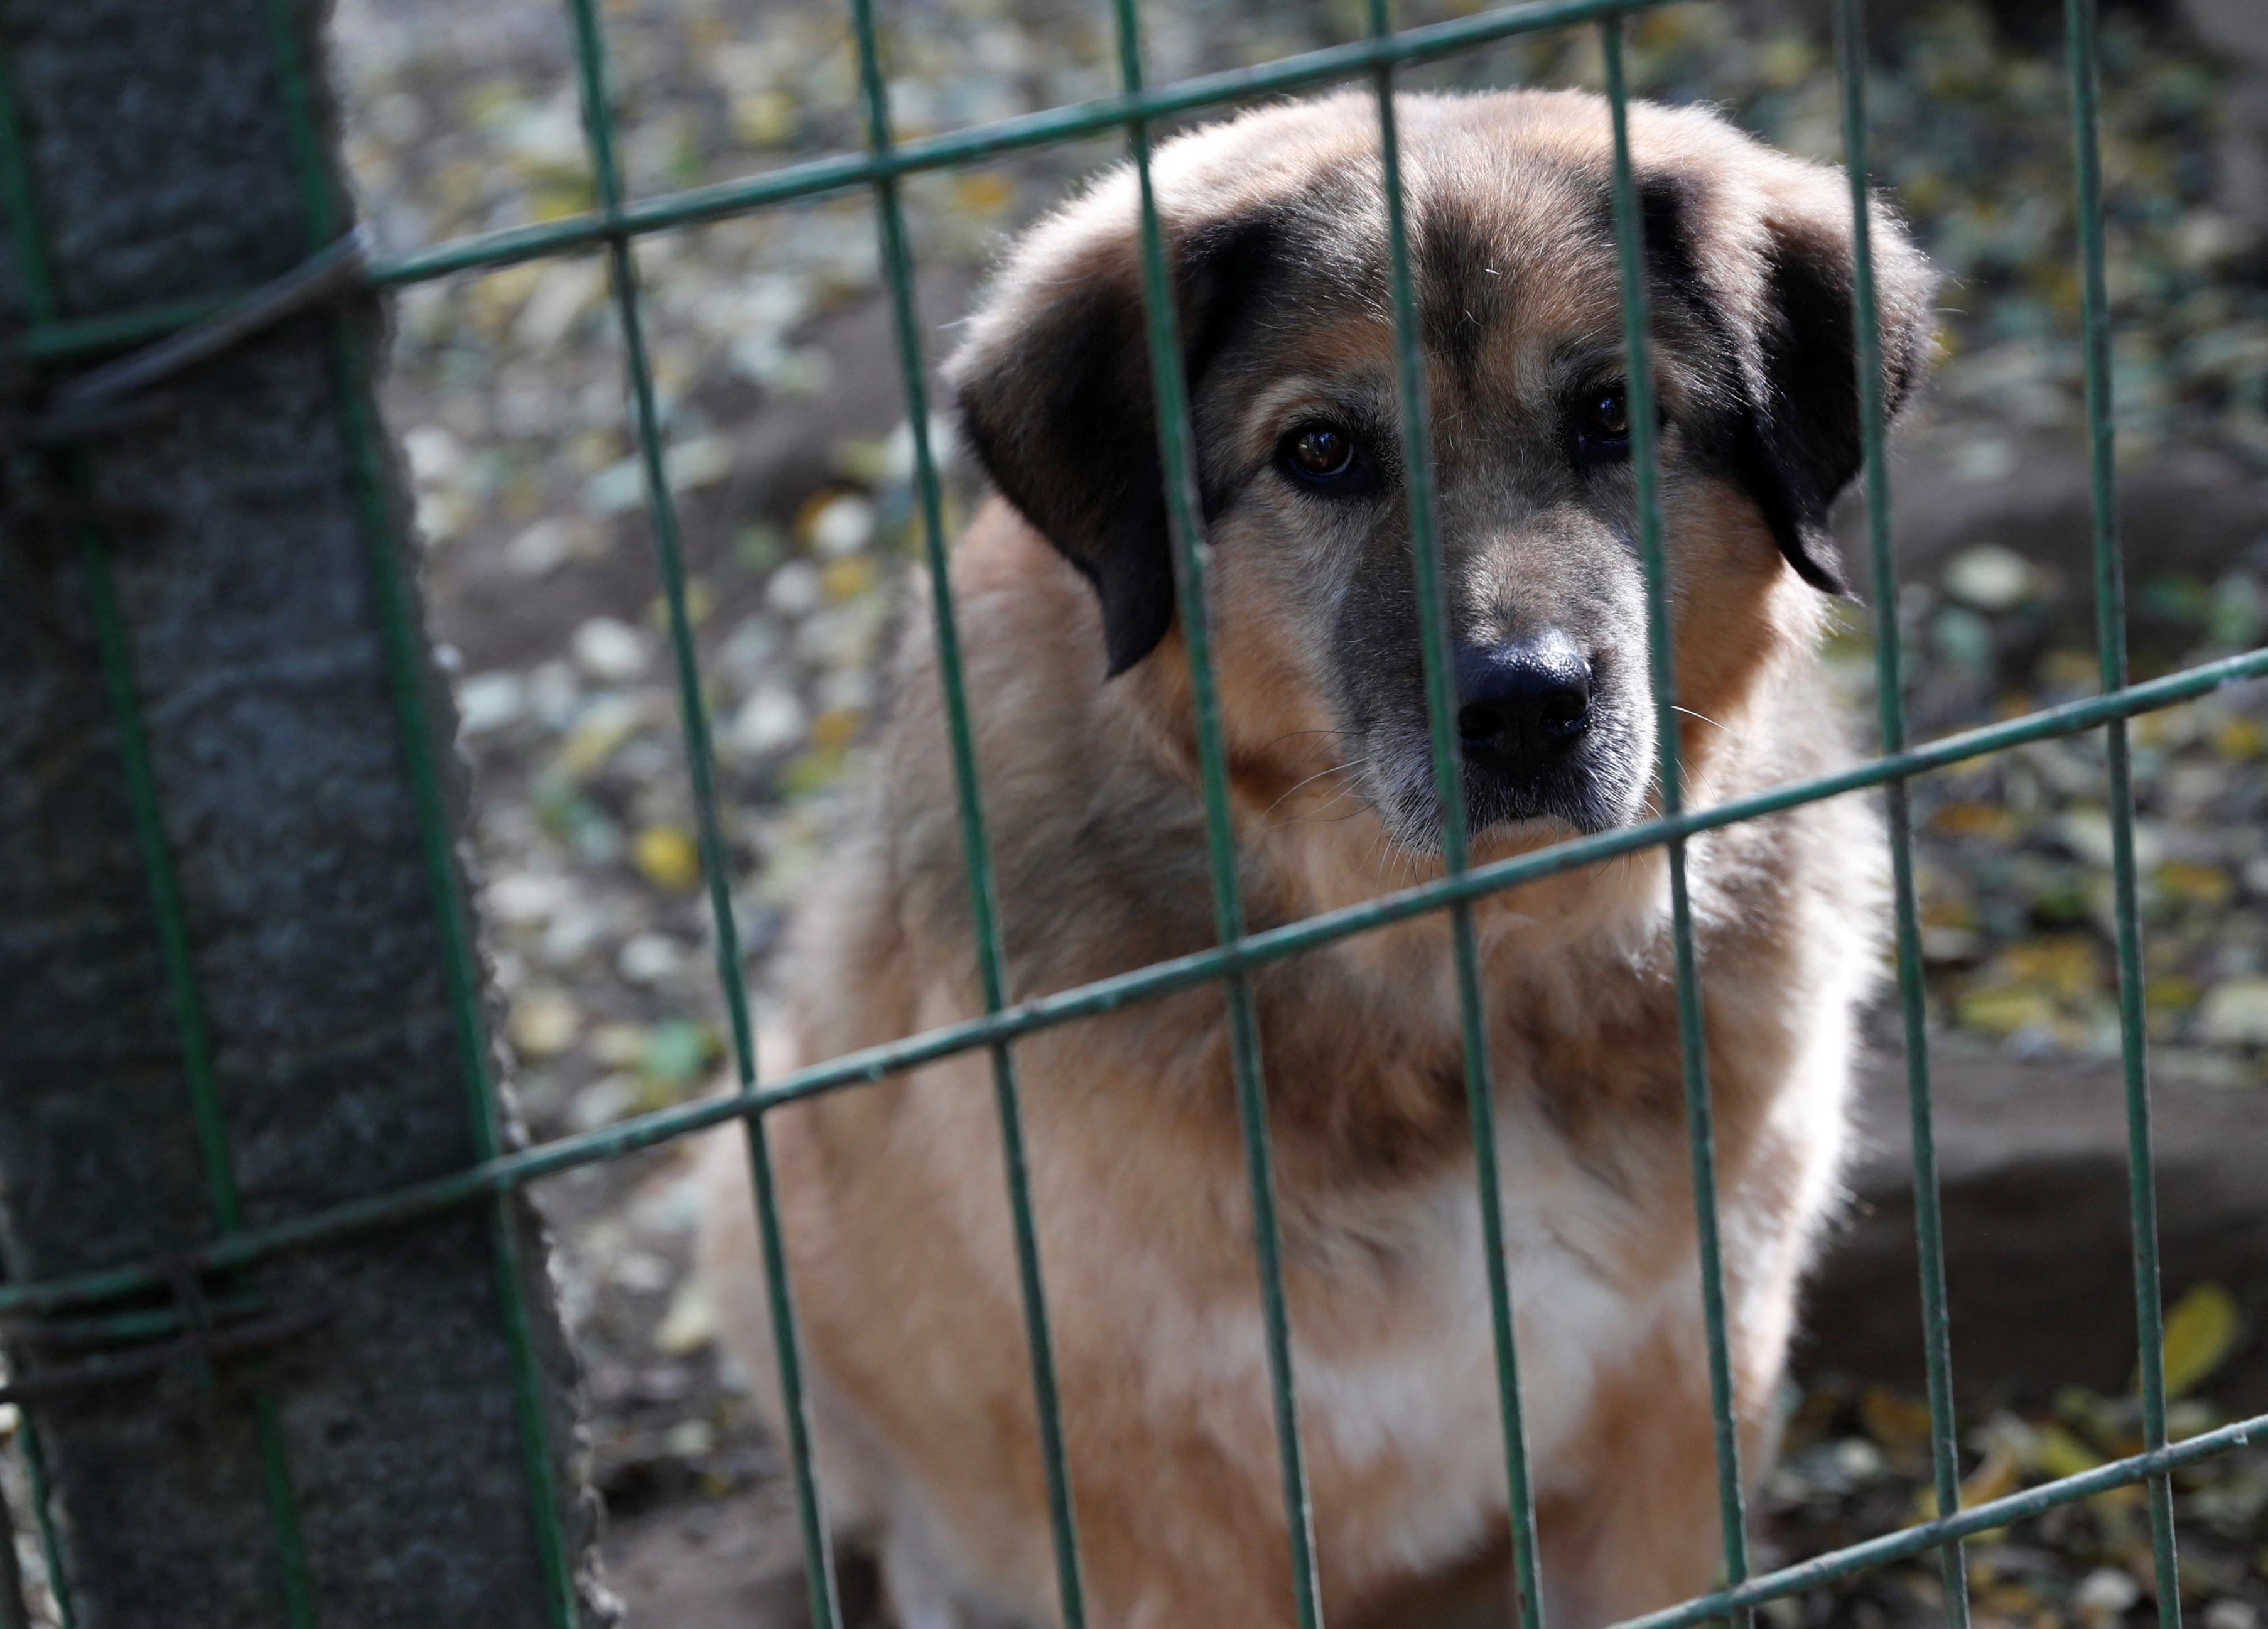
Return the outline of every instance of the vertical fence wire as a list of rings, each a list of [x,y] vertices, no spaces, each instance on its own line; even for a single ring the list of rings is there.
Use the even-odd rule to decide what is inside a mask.
[[[1211,556],[1201,518],[1189,402],[1182,355],[1175,289],[1152,179],[1149,122],[1137,118],[1125,122],[1138,187],[1141,265],[1146,335],[1180,626],[1187,652],[1217,934],[1222,946],[1233,946],[1245,936],[1224,750],[1210,645],[1206,578]],[[1278,1448],[1297,1622],[1301,1629],[1321,1629],[1311,1502],[1302,1455],[1259,1034],[1248,974],[1240,968],[1224,976],[1234,1088],[1247,1163],[1270,1385]],[[1131,95],[1143,88],[1142,48],[1135,0],[1112,0],[1123,89]]]
[[[940,481],[930,428],[925,352],[917,315],[914,273],[898,178],[886,175],[873,183],[884,279],[888,293],[909,428],[924,558],[928,577],[982,998],[988,1015],[1005,1006],[1006,990],[995,873],[991,866],[956,612],[952,597]],[[1074,1511],[1014,1065],[1010,1045],[999,1041],[989,1048],[1002,1147],[1064,1629],[1084,1629],[1086,1612]],[[870,152],[886,158],[895,144],[872,0],[850,0]]]
[[[105,546],[91,527],[81,532],[81,561],[116,742],[126,780],[136,844],[153,913],[214,1226],[224,1235],[242,1230],[243,1216],[214,1069],[210,1035],[194,962],[188,920],[164,829],[158,792],[142,714],[128,633]],[[312,1629],[315,1618],[285,1446],[273,1394],[263,1385],[252,1389],[250,1401],[287,1619],[297,1629]]]
[[[40,217],[29,155],[25,146],[14,85],[13,59],[0,41],[0,200],[4,200],[27,317],[33,323],[55,321],[59,312],[37,232]],[[18,1430],[23,1446],[33,1522],[63,1629],[75,1629],[76,1616],[53,1519],[52,1488],[38,1434],[27,1410],[19,1411]]]
[[[1866,41],[1864,0],[1837,0],[1835,30],[1846,164],[1852,194],[1855,357],[1867,523],[1874,607],[1878,719],[1884,754],[1901,752],[1906,745],[1901,630],[1886,447],[1887,424],[1879,307],[1874,268],[1866,92]],[[1894,927],[1901,1021],[1905,1052],[1933,1483],[1939,1516],[1951,1516],[1961,1507],[1956,1409],[1953,1395],[1940,1187],[1935,1149],[1924,974],[1913,864],[1909,785],[1900,778],[1886,787],[1886,820],[1892,866]],[[1968,1629],[1970,1609],[1963,1546],[1955,1541],[1939,1552],[1948,1629]]]
[[[453,832],[425,702],[426,660],[413,614],[416,589],[406,579],[394,540],[404,533],[387,496],[383,431],[374,415],[369,362],[350,318],[328,319],[329,357],[380,624],[386,665],[422,855],[441,930],[444,972],[465,1080],[476,1161],[494,1160],[510,1145],[481,1004],[475,933],[463,881],[454,862]],[[553,1487],[555,1462],[526,1288],[524,1248],[510,1195],[499,1193],[490,1209],[490,1227],[532,1537],[549,1620],[558,1629],[571,1629],[577,1618],[571,1559]],[[328,246],[338,231],[337,211],[313,83],[299,46],[305,0],[268,0],[266,12],[312,250]]]
[[[243,1214],[214,1067],[210,1028],[195,967],[188,918],[166,833],[127,628],[104,540],[92,525],[77,527],[80,564],[110,718],[156,934],[211,1218],[222,1235],[242,1229]],[[286,1449],[272,1392],[255,1385],[249,1397],[286,1618],[295,1629],[312,1629],[315,1619]],[[11,71],[0,97],[0,164],[4,164],[15,250],[27,314],[34,321],[53,321],[59,312],[27,154],[22,145]],[[20,1418],[34,1498],[34,1515],[59,1610],[67,1627],[72,1618],[67,1576],[54,1532],[48,1479],[28,1415]],[[83,455],[73,448],[55,460],[68,483],[84,488],[89,474]]]
[[[1657,716],[1660,806],[1665,816],[1683,812],[1682,753],[1673,651],[1674,593],[1664,553],[1658,465],[1658,410],[1652,368],[1641,225],[1630,145],[1623,19],[1619,12],[1601,19],[1600,28],[1613,135],[1612,203],[1619,263],[1637,538],[1647,586],[1649,657]],[[1712,1109],[1706,1067],[1705,1018],[1698,978],[1687,871],[1687,841],[1680,836],[1667,843],[1680,1054],[1692,1170],[1700,1290],[1705,1331],[1727,1581],[1739,1585],[1749,1574],[1735,1393],[1728,1357]],[[1752,1621],[1752,1611],[1735,1613],[1736,1625]]]
[[[1381,65],[1373,74],[1381,134],[1381,181],[1384,203],[1407,510],[1435,792],[1440,807],[1443,867],[1448,875],[1462,873],[1469,866],[1469,837],[1447,602],[1441,565],[1431,416],[1420,319],[1410,265],[1408,213],[1391,65]],[[1501,1427],[1504,1438],[1511,1543],[1519,1613],[1524,1629],[1542,1629],[1543,1610],[1537,1568],[1533,1493],[1528,1472],[1504,1225],[1486,1015],[1470,903],[1460,900],[1449,907],[1468,1111],[1472,1129]],[[1375,39],[1391,34],[1389,0],[1369,0],[1369,29]]]
[[[667,615],[696,819],[699,851],[712,918],[718,973],[728,1014],[736,1072],[744,1095],[754,1091],[757,1078],[755,1044],[716,791],[713,750],[693,638],[681,537],[664,448],[662,425],[644,331],[634,250],[620,223],[624,195],[617,160],[603,33],[594,0],[569,0],[586,151],[601,213],[611,227],[606,240],[613,296],[624,349],[632,415]],[[742,1117],[752,1173],[812,1614],[817,1629],[840,1629],[842,1616],[814,1456],[801,1360],[788,1283],[788,1265],[769,1142],[762,1115],[752,1110]]]
[[[2066,52],[2081,263],[2085,396],[2100,674],[2105,693],[2124,689],[2129,677],[2122,549],[2117,501],[2110,334],[2099,136],[2097,25],[2095,0],[2066,0]],[[2165,1447],[2167,1433],[2160,1269],[2128,726],[2117,718],[2105,729],[2121,1046],[2129,1150],[2129,1188],[2141,1402],[2146,1448]],[[2161,1629],[2179,1629],[2181,1616],[2170,1478],[2160,1474],[2147,1482],[2158,1612]]]

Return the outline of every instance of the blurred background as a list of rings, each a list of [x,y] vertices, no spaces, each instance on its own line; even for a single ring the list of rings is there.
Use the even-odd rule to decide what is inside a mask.
[[[537,1139],[587,1129],[713,1089],[723,1065],[722,1023],[659,593],[604,269],[585,255],[409,288],[399,300],[386,405],[414,477],[433,625],[459,689],[490,951],[505,999],[521,1110]],[[761,1020],[777,932],[823,842],[832,788],[856,757],[915,536],[909,447],[867,197],[855,192],[637,246],[717,740],[735,898]],[[2105,785],[2099,738],[2043,742],[1916,783],[1916,817],[1954,1248],[1955,1343],[1972,1492],[1985,1498],[2131,1447],[2132,1295],[2126,1279]],[[1947,274],[1939,377],[1902,430],[1893,475],[1918,738],[2095,690],[2073,203],[2060,9],[2049,0],[1876,0],[1870,26],[1874,172]],[[2103,111],[2119,444],[2138,676],[2258,645],[2268,618],[2268,14],[2253,0],[2154,0],[2105,9]],[[2184,1428],[2268,1403],[2268,1364],[2250,1332],[2268,1316],[2268,702],[2244,689],[2143,719],[2135,728],[2150,1025],[2163,1109],[2169,1295]],[[616,1587],[651,1625],[790,1624],[800,1609],[779,1463],[711,1351],[707,1294],[687,1268],[694,1201],[684,1150],[667,1149],[545,1183],[569,1314],[583,1348]],[[336,57],[360,202],[387,254],[593,207],[564,9],[556,0],[337,0]],[[1894,1017],[1879,1015],[1871,1139],[1849,1226],[1825,1268],[1791,1411],[1790,1448],[1758,1515],[1769,1565],[1913,1520],[1926,1477]],[[633,197],[733,178],[861,145],[847,9],[828,0],[608,0],[604,11],[627,183]],[[1107,8],[1063,0],[892,0],[880,9],[897,133],[920,136],[1110,92],[1116,79]],[[1635,87],[1662,100],[1705,103],[1793,151],[1839,162],[1839,114],[1823,2],[1730,0],[1662,8],[1633,24]],[[2082,1505],[1972,1550],[1979,1623],[2110,1625],[2148,1609],[2139,1495]],[[1116,139],[1060,147],[907,181],[922,315],[936,359],[1005,239],[1122,150]],[[2268,1466],[2238,1456],[2184,1485],[2185,1582],[2208,1629],[2251,1629],[2268,1603]],[[1143,7],[1152,82],[1358,38],[1360,4],[1152,0]],[[1595,34],[1577,28],[1409,74],[1410,88],[1600,83]],[[1776,1607],[1776,1624],[1942,1622],[1933,1569],[1913,1566]],[[1851,607],[1833,642],[1837,681],[1871,719],[1869,614]],[[1407,4],[1403,26],[1471,8]]]

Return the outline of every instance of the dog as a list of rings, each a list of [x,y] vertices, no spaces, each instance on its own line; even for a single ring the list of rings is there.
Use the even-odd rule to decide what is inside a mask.
[[[1442,873],[1406,513],[1375,100],[1355,93],[1251,111],[1160,144],[1152,168],[1176,299],[1210,563],[1209,612],[1241,897],[1256,929],[1347,906]],[[1190,679],[1174,593],[1145,333],[1136,178],[1122,166],[1021,238],[949,362],[964,441],[994,488],[951,558],[1011,1000],[1039,996],[1215,945]],[[1654,725],[1613,225],[1609,108],[1590,93],[1527,92],[1396,99],[1473,857],[1487,862],[1657,814]],[[1544,1607],[1563,1629],[1606,1623],[1708,1589],[1722,1562],[1665,856],[1658,847],[1504,890],[1474,904]],[[1449,924],[1435,911],[1251,972],[1279,1198],[1283,1264],[1322,1607],[1333,1624],[1445,1624],[1457,1578],[1505,1580],[1510,1517]],[[1033,1034],[1014,1043],[1089,1621],[1109,1629],[1273,1629],[1296,1620],[1226,995],[1211,984]],[[1633,103],[1628,114],[1649,302],[1687,802],[1702,807],[1835,767],[1845,748],[1814,650],[1845,578],[1828,512],[1860,467],[1850,192],[1842,174],[1758,144],[1710,112]],[[981,1050],[772,1113],[778,1188],[828,1520],[875,1553],[903,1629],[1056,1625],[1062,1620],[990,1062]],[[1844,798],[1697,835],[1689,846],[1742,1470],[1761,1471],[1806,1257],[1836,1197],[1858,1013],[1880,969],[1883,844],[1869,810]],[[784,956],[792,1048],[811,1063],[980,1014],[983,1006],[933,638],[909,632],[857,809]],[[779,1411],[744,1154],[723,1147],[710,1184],[703,1257],[723,1343]],[[1933,274],[1897,220],[1877,204],[1871,226],[1887,401],[1896,409],[1926,368]]]

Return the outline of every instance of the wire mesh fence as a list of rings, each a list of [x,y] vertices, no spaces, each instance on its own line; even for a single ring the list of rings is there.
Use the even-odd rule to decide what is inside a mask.
[[[1872,761],[1726,803],[1688,807],[1681,778],[1680,712],[1653,412],[1631,412],[1638,546],[1649,588],[1648,657],[1656,711],[1658,817],[1520,857],[1475,866],[1469,859],[1418,312],[1404,216],[1394,87],[1398,71],[1549,28],[1597,29],[1613,125],[1613,202],[1628,387],[1635,402],[1653,400],[1647,292],[1626,110],[1624,19],[1653,0],[1541,0],[1397,31],[1384,0],[1369,0],[1367,38],[1256,67],[1152,86],[1135,0],[1112,0],[1120,87],[1116,95],[917,140],[894,138],[882,40],[871,0],[850,0],[865,153],[799,163],[751,179],[633,196],[623,178],[597,0],[566,0],[596,209],[405,254],[361,260],[360,273],[380,289],[594,248],[604,254],[655,548],[736,1091],[530,1147],[512,1147],[477,1016],[474,920],[446,857],[452,840],[437,768],[411,754],[421,831],[447,925],[449,980],[473,1084],[478,1161],[468,1169],[284,1223],[247,1226],[237,1201],[191,956],[159,821],[128,630],[109,587],[103,545],[90,538],[83,559],[207,1173],[213,1235],[170,1260],[0,1287],[0,1314],[99,1311],[122,1296],[164,1288],[188,1264],[204,1272],[503,1195],[545,1176],[648,1148],[733,1120],[746,1128],[814,1623],[839,1629],[824,1489],[818,1484],[766,1124],[770,1109],[964,1052],[989,1058],[1004,1151],[1061,1612],[1066,1626],[1088,1621],[1024,1142],[1013,1044],[1020,1037],[1182,989],[1215,982],[1226,991],[1298,1623],[1322,1622],[1293,1375],[1262,1056],[1248,982],[1258,968],[1424,913],[1451,925],[1521,1621],[1542,1623],[1474,902],[1527,882],[1648,848],[1666,851],[1675,952],[1681,1063],[1705,1316],[1726,1584],[1719,1592],[1638,1619],[1651,1629],[1732,1618],[1830,1579],[1932,1551],[1941,1552],[1947,1619],[1968,1622],[1963,1539],[2031,1514],[2138,1483],[2147,1487],[2161,1621],[2181,1618],[2169,1473],[2254,1439],[2268,1417],[2169,1441],[2161,1324],[2139,910],[2127,719],[2268,671],[2268,651],[2130,682],[2117,505],[2102,170],[2097,146],[2097,25],[2091,0],[2067,0],[2064,14],[2078,209],[2100,693],[1917,746],[1908,741],[1871,240],[1865,23],[1859,0],[1836,0],[1837,70],[1854,223],[1857,371],[1881,751]],[[983,1015],[764,1080],[744,975],[706,697],[634,246],[640,238],[862,188],[871,194],[910,439],[917,520],[927,566]],[[1141,270],[1178,616],[1188,653],[1217,939],[1214,947],[1036,999],[1012,1001],[947,564],[949,539],[902,187],[906,178],[1002,154],[1122,131],[1139,182]],[[1396,380],[1432,771],[1446,825],[1441,879],[1296,922],[1254,932],[1240,889],[1207,613],[1206,548],[1168,240],[1150,181],[1152,135],[1160,121],[1349,79],[1376,96]],[[1885,797],[1891,855],[1899,1009],[1906,1047],[1935,1518],[1806,1561],[1752,1576],[1719,1240],[1700,974],[1684,852],[1690,839],[1808,801],[1880,788]],[[2025,743],[2099,729],[2106,752],[2144,1452],[1963,1510],[1937,1184],[1908,780]],[[0,166],[32,325],[20,343],[53,366],[220,322],[264,297],[61,321],[39,249],[37,204],[12,109],[0,105]],[[517,1246],[502,1209],[496,1231],[535,1531],[557,1624],[574,1621],[569,1554],[549,1498]],[[276,1567],[290,1622],[313,1623],[290,1465],[260,1397]],[[312,100],[290,26],[276,31],[282,88],[306,159],[306,250],[335,250],[335,210],[321,185]],[[399,576],[379,575],[405,740],[423,741],[409,594]],[[380,428],[356,427],[366,502],[382,505]],[[335,365],[348,375],[369,367],[343,325]],[[38,1439],[27,1426],[35,1511],[45,1529]]]

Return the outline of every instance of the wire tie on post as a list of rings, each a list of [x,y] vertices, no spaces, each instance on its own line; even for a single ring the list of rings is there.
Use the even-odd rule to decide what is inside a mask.
[[[168,1287],[180,1308],[185,1349],[193,1360],[199,1389],[209,1397],[217,1391],[217,1378],[213,1361],[213,1331],[209,1312],[195,1268],[177,1257],[167,1264]]]
[[[196,1361],[210,1377],[215,1360],[273,1345],[306,1333],[333,1320],[336,1310],[327,1304],[272,1311],[232,1322],[215,1329],[196,1328],[174,1338],[128,1346],[122,1350],[98,1351],[69,1361],[10,1376],[0,1387],[0,1404],[10,1404],[161,1372],[185,1360]],[[15,1338],[40,1345],[37,1329],[26,1332],[20,1324]]]
[[[41,440],[62,440],[115,424],[126,397],[216,356],[284,319],[363,283],[372,251],[367,230],[358,226],[289,271],[176,333],[72,379],[55,393],[35,431]]]

